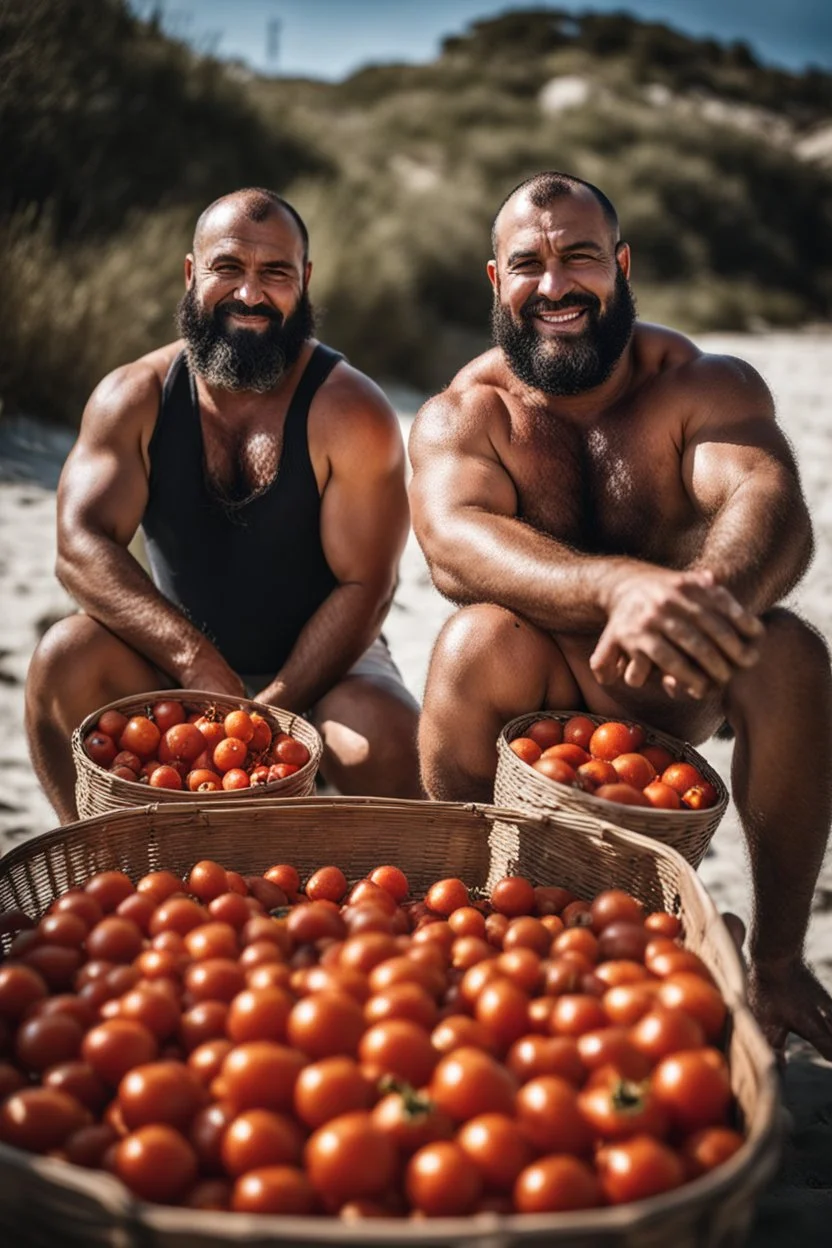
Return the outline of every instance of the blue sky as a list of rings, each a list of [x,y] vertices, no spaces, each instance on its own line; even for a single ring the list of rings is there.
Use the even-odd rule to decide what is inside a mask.
[[[596,11],[627,11],[649,20],[659,20],[693,35],[746,40],[763,61],[797,69],[811,63],[832,70],[832,0],[628,0],[593,0],[577,4],[562,0],[549,6],[530,0],[393,0],[127,0],[134,10],[145,15],[154,7],[163,9],[166,30],[220,56],[244,58],[257,69],[283,74],[339,80],[369,62],[433,60],[443,36],[460,32],[473,20],[513,9],[553,7],[577,13],[590,9]]]

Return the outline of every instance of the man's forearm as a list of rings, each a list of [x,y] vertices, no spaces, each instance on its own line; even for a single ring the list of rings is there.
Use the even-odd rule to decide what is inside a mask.
[[[307,622],[298,637],[287,660],[271,685],[260,694],[261,699],[286,709],[301,712],[308,710],[345,675],[378,635],[390,601],[358,584],[344,584],[335,589]]]
[[[426,551],[436,588],[445,596],[460,605],[486,602],[495,603],[526,617],[532,623],[549,632],[597,633],[605,626],[610,589],[625,574],[651,565],[626,558],[587,555],[543,534],[516,518],[483,513],[471,509],[470,516],[455,517],[453,526],[441,533],[430,534]]]
[[[758,615],[783,598],[801,578],[812,558],[813,542],[810,521],[798,490],[760,493],[751,482],[736,491],[715,517],[701,551],[690,567],[710,570],[718,583],[728,589],[748,610]]]
[[[56,570],[59,579],[81,608],[161,670],[180,682],[187,681],[189,672],[200,654],[214,648],[204,635],[174,606],[157,589],[140,565],[124,547],[106,537],[96,536],[77,539],[59,552]]]

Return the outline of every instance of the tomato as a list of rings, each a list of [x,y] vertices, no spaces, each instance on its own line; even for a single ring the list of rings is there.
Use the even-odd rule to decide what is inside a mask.
[[[623,960],[639,962],[643,960],[645,949],[649,941],[650,935],[641,922],[616,921],[607,925],[598,937],[598,948],[600,960]]]
[[[63,894],[54,901],[50,908],[50,913],[72,913],[81,918],[88,930],[103,917],[104,911],[92,895],[82,890],[73,889]],[[134,891],[128,879],[129,891]]]
[[[577,1047],[582,1063],[587,1070],[593,1071],[605,1066],[613,1066],[625,1079],[638,1080],[646,1078],[650,1071],[652,1063],[634,1043],[630,1029],[617,1026],[610,1026],[582,1034],[577,1040]]]
[[[409,1020],[426,1029],[431,1029],[437,1021],[438,1011],[435,1001],[419,984],[407,982],[400,982],[369,998],[364,1007],[364,1016],[368,1025],[394,1018]]]
[[[0,966],[0,1017],[14,1021],[22,1017],[31,1006],[47,996],[47,985],[42,975],[28,965],[10,964],[5,966]]]
[[[2,1061],[0,1065],[0,1103],[13,1093],[24,1087],[28,1086],[28,1081],[26,1077],[19,1069],[8,1062]]]
[[[335,902],[340,902],[346,894],[348,886],[344,873],[337,866],[326,866],[315,872],[306,883],[305,888],[306,896],[312,901],[325,899]]]
[[[218,1076],[223,1061],[233,1047],[232,1042],[222,1037],[216,1037],[198,1045],[190,1051],[187,1060],[188,1066],[197,1076],[202,1084],[207,1087]]]
[[[551,780],[564,785],[575,786],[577,782],[577,775],[575,769],[561,759],[550,757],[543,756],[532,765],[535,771]]]
[[[576,771],[580,767],[590,762],[590,755],[586,750],[574,743],[563,743],[550,747],[544,751],[542,757],[562,761]]]
[[[510,1191],[520,1173],[532,1160],[533,1150],[520,1125],[511,1117],[495,1113],[479,1115],[467,1121],[460,1130],[456,1138],[458,1144],[474,1163],[487,1186],[502,1191]]]
[[[83,739],[83,747],[88,757],[99,766],[107,768],[112,764],[119,751],[115,741],[110,737],[98,730],[94,730]]]
[[[394,1181],[398,1166],[397,1148],[386,1134],[377,1127],[368,1111],[355,1111],[337,1116],[317,1129],[308,1140],[303,1154],[306,1172],[317,1193],[329,1205],[339,1206],[349,1200],[383,1195]]]
[[[211,1000],[230,1002],[246,988],[245,971],[232,958],[206,958],[189,966],[185,975],[185,986],[194,1002]]]
[[[277,781],[282,780],[296,773],[300,769],[296,765],[288,763],[281,763],[270,765],[266,782],[270,783]]]
[[[278,986],[244,990],[234,997],[229,1007],[226,1023],[226,1030],[229,1037],[235,1044],[258,1040],[284,1041],[287,1033],[287,1021],[295,1003],[291,994]]]
[[[591,908],[588,902],[581,900],[575,900],[565,905],[561,911],[560,916],[566,928],[574,927],[591,926]]]
[[[563,727],[558,720],[549,717],[536,720],[525,730],[525,736],[539,745],[542,751],[563,741]]]
[[[599,946],[598,939],[586,925],[579,925],[566,929],[557,935],[551,943],[551,957],[556,958],[562,958],[567,952],[576,952],[582,954],[591,965],[597,961],[599,954]]]
[[[137,882],[136,890],[141,896],[151,900],[154,906],[158,906],[170,897],[184,892],[185,884],[181,877],[168,870],[150,871]]]
[[[201,716],[194,721],[194,725],[201,733],[209,751],[211,753],[218,743],[225,738],[225,730],[222,722],[208,719],[206,716]]]
[[[98,1123],[83,1127],[74,1132],[64,1141],[63,1149],[67,1162],[91,1169],[103,1169],[103,1159],[105,1152],[119,1140],[116,1133],[108,1124]]]
[[[146,1201],[169,1202],[181,1197],[196,1178],[198,1167],[196,1154],[191,1146],[178,1131],[165,1124],[149,1124],[122,1138],[115,1147],[114,1163],[117,1175],[131,1191]]]
[[[111,915],[103,919],[91,929],[86,938],[86,951],[89,958],[106,960],[117,963],[129,963],[143,950],[144,938],[141,929],[132,921],[116,915]]]
[[[701,1023],[707,1040],[717,1040],[721,1034],[727,1013],[727,1008],[718,989],[697,974],[688,972],[673,973],[659,985],[658,998],[661,1004],[671,1009],[680,1009]]]
[[[679,1156],[666,1145],[648,1135],[639,1135],[626,1140],[610,1144],[600,1149],[596,1157],[596,1168],[604,1195],[609,1203],[616,1204],[643,1199],[678,1187],[684,1180],[683,1166]]]
[[[260,1214],[293,1215],[307,1215],[314,1211],[316,1201],[314,1188],[304,1171],[296,1167],[278,1165],[258,1168],[238,1178],[234,1185],[231,1197],[231,1207],[233,1211]]]
[[[578,1037],[584,1033],[606,1027],[609,1021],[604,1007],[598,999],[587,994],[573,994],[567,993],[558,997],[552,1011],[551,1020],[551,1028],[554,1034]]]
[[[279,1113],[292,1111],[296,1081],[307,1060],[300,1051],[269,1041],[253,1041],[236,1046],[224,1060],[221,1071],[225,1092],[224,1098],[239,1112],[252,1108],[267,1108]]]
[[[367,1070],[379,1076],[391,1075],[416,1087],[421,1087],[428,1082],[436,1064],[437,1056],[426,1029],[406,1019],[390,1019],[370,1027],[361,1037],[358,1047],[359,1060]]]
[[[381,865],[371,871],[368,878],[374,883],[389,893],[398,904],[404,901],[409,892],[409,882],[404,872],[399,867],[388,865]]]
[[[611,959],[593,968],[593,975],[609,988],[632,983],[643,983],[651,979],[650,973],[640,961],[628,959]]]
[[[353,1059],[337,1055],[305,1066],[298,1076],[294,1091],[294,1110],[297,1117],[309,1127],[314,1129],[342,1114],[356,1110],[369,1110],[374,1098],[373,1083]]]
[[[631,1030],[632,1044],[654,1064],[673,1053],[683,1050],[701,1048],[705,1043],[704,1030],[698,1022],[680,1009],[669,1009],[657,1004],[652,1010],[645,1014]]]
[[[588,1165],[576,1157],[561,1155],[540,1158],[524,1169],[518,1176],[513,1188],[513,1199],[516,1210],[521,1213],[542,1213],[565,1212],[596,1207],[602,1203],[601,1187],[595,1175]]]
[[[184,723],[186,718],[185,708],[181,702],[172,699],[157,701],[151,708],[152,719],[161,733],[165,733],[169,729],[175,725]]]
[[[519,988],[528,993],[535,993],[543,983],[543,964],[538,952],[521,941],[534,939],[539,946],[539,934],[541,926],[538,921],[530,917],[515,920],[509,933],[504,947],[505,951],[495,959],[496,968]],[[516,937],[511,941],[507,940],[509,936]],[[545,939],[550,940],[548,932]],[[543,934],[547,930],[542,928]]]
[[[0,1106],[0,1142],[31,1152],[43,1153],[60,1146],[71,1134],[90,1123],[91,1117],[87,1109],[66,1092],[50,1087],[32,1087],[13,1092]]]
[[[496,978],[493,982],[486,984],[477,998],[474,1010],[475,1018],[484,1025],[495,1039],[500,1050],[504,1051],[515,1041],[528,1032],[528,1009],[530,1001],[529,996],[508,979]]]
[[[681,802],[684,807],[695,810],[707,809],[715,805],[718,799],[718,794],[716,788],[708,782],[703,780],[700,784],[693,785],[684,792],[681,797]]]
[[[225,791],[233,791],[247,788],[251,786],[250,778],[245,770],[240,767],[232,767],[225,772],[222,779],[222,789]]]
[[[631,1026],[652,1009],[657,1003],[658,981],[642,981],[640,982],[624,983],[611,987],[602,997],[602,1004],[610,1023],[623,1026]]]
[[[509,744],[509,749],[522,761],[528,764],[532,764],[540,758],[542,753],[540,745],[532,739],[527,737],[519,737],[512,740]]]
[[[81,1045],[81,1056],[105,1083],[115,1086],[131,1068],[153,1061],[157,1055],[158,1044],[151,1031],[140,1023],[131,1020],[116,1018],[101,1023],[86,1034]]]
[[[482,1194],[483,1182],[480,1170],[458,1142],[441,1140],[426,1145],[415,1153],[408,1163],[405,1174],[405,1190],[411,1206],[429,1217],[447,1217],[460,1216],[470,1213]]]
[[[297,893],[300,888],[300,877],[296,868],[288,864],[277,864],[264,872],[264,878],[278,885],[290,896]]]
[[[565,906],[576,900],[575,895],[566,889],[556,886],[535,886],[534,890],[535,896],[535,912],[539,915],[559,915]]]
[[[603,1076],[591,1081],[578,1095],[578,1104],[583,1117],[601,1140],[618,1140],[645,1133],[661,1139],[668,1131],[668,1116],[664,1108],[660,1105],[649,1084],[633,1082],[614,1073],[614,1066],[603,1070]]]
[[[682,925],[678,917],[663,911],[656,911],[646,917],[644,923],[645,927],[651,934],[673,939],[681,935]]]
[[[355,1056],[364,1028],[363,1009],[354,999],[345,993],[329,991],[313,994],[298,1001],[289,1013],[286,1025],[286,1033],[290,1044],[306,1053],[313,1060],[336,1055]]]
[[[227,737],[220,741],[214,749],[212,756],[212,761],[215,769],[220,773],[224,774],[232,769],[241,768],[245,762],[248,751],[246,744],[240,739]]]
[[[303,1134],[292,1118],[263,1109],[251,1109],[236,1117],[228,1126],[222,1139],[221,1154],[225,1170],[233,1177],[238,1177],[250,1171],[264,1166],[294,1164],[300,1161],[303,1144]]]
[[[606,784],[599,787],[594,796],[600,799],[615,803],[636,806],[650,806],[649,802],[642,792],[625,783]]]
[[[130,991],[120,999],[118,1017],[132,1019],[142,1024],[159,1040],[167,1039],[176,1033],[180,1024],[180,1011],[178,1000],[161,985],[157,986],[149,982],[145,987],[138,987]]]
[[[522,1085],[541,1075],[557,1075],[578,1087],[583,1081],[587,1072],[579,1054],[578,1044],[573,1037],[553,1037],[537,1034],[528,1034],[515,1041],[505,1057],[506,1066]]]
[[[209,999],[198,1003],[183,1013],[180,1022],[178,1038],[186,1053],[190,1053],[204,1043],[224,1037],[229,1006],[223,1001]]]
[[[491,1054],[496,1054],[497,1045],[490,1032],[479,1022],[463,1014],[454,1014],[439,1021],[431,1034],[431,1042],[435,1050],[440,1054],[446,1054],[460,1048],[475,1048]]]
[[[654,780],[643,788],[643,793],[650,805],[657,808],[677,810],[682,806],[679,796],[675,790],[660,780]]]
[[[186,1064],[168,1060],[149,1063],[131,1069],[118,1084],[118,1099],[125,1125],[130,1130],[152,1123],[165,1123],[181,1131],[185,1131],[204,1102],[204,1088],[196,1075]]]
[[[450,1139],[454,1132],[454,1125],[450,1117],[438,1108],[432,1100],[423,1093],[406,1089],[402,1091],[393,1091],[384,1096],[372,1110],[373,1122],[396,1146],[403,1155],[409,1156],[425,1145],[440,1139]]]
[[[486,920],[482,912],[470,906],[464,906],[452,912],[447,921],[449,932],[458,937],[465,936],[473,936],[484,939],[486,932]],[[422,932],[426,932],[440,924],[431,924],[427,927],[418,929]]]
[[[712,1048],[677,1052],[663,1059],[654,1070],[651,1082],[657,1101],[667,1110],[674,1125],[687,1134],[723,1123],[731,1101],[731,1085],[728,1067],[722,1053]]]
[[[324,938],[343,939],[346,933],[346,926],[340,914],[324,901],[314,901],[293,907],[287,919],[287,928],[294,941],[300,944],[311,944]]]
[[[740,1133],[725,1127],[714,1126],[702,1129],[686,1139],[681,1150],[687,1176],[691,1178],[697,1177],[724,1163],[742,1147],[744,1139]]]
[[[111,737],[115,740],[119,739],[127,724],[128,718],[116,710],[109,710],[102,713],[98,720],[97,727],[100,732]]]
[[[149,924],[150,935],[154,937],[165,931],[174,932],[183,937],[190,931],[206,921],[206,912],[200,904],[188,898],[173,896],[158,906]]]
[[[691,764],[684,762],[674,762],[661,773],[661,781],[675,790],[681,797],[687,790],[696,785],[701,785],[705,783],[704,779],[699,771]]]
[[[85,886],[84,891],[96,901],[104,913],[109,913],[116,910],[117,906],[128,896],[135,891],[132,883],[127,875],[120,871],[105,871],[92,876]]]
[[[576,776],[580,786],[592,794],[602,785],[618,783],[618,773],[610,762],[599,759],[590,759],[589,761],[581,764],[576,770]]]
[[[592,1144],[592,1135],[580,1112],[576,1088],[567,1080],[555,1075],[544,1075],[530,1080],[521,1086],[516,1097],[516,1117],[528,1137],[539,1151],[550,1153],[568,1152],[578,1154],[586,1153]]]
[[[524,877],[517,876],[501,878],[494,886],[491,895],[491,904],[495,911],[511,917],[522,915],[530,915],[534,910],[536,900],[533,885]]]
[[[563,726],[563,742],[577,745],[588,752],[591,738],[597,726],[594,721],[584,715],[577,715],[569,719]]]
[[[250,713],[250,717],[253,728],[253,734],[248,743],[250,751],[255,754],[264,753],[272,743],[272,730],[267,720],[261,715],[255,711]]]
[[[136,715],[130,718],[122,731],[118,744],[120,750],[128,750],[134,753],[144,760],[154,757],[160,742],[161,734],[158,727],[149,719],[145,716]]]
[[[458,908],[469,905],[469,891],[462,881],[456,878],[448,878],[434,883],[428,891],[426,898],[427,904],[431,910],[446,917]]]
[[[513,1115],[515,1094],[517,1085],[514,1075],[487,1053],[471,1046],[463,1046],[448,1053],[439,1061],[433,1073],[428,1090],[431,1099],[455,1121],[464,1121],[479,1113],[492,1112]]]
[[[651,762],[643,754],[636,752],[621,753],[612,760],[612,765],[620,781],[642,790],[656,778],[656,772]]]
[[[22,1023],[17,1032],[15,1042],[15,1051],[18,1062],[25,1068],[34,1072],[40,1072],[58,1063],[70,1061],[77,1057],[84,1035],[84,1029],[78,1021],[65,1012],[37,1016]]]
[[[310,759],[309,751],[303,743],[292,738],[288,737],[276,743],[272,751],[278,765],[283,764],[292,766],[296,768],[302,768]]]
[[[195,724],[185,723],[178,723],[165,730],[159,749],[159,757],[162,762],[176,761],[191,763],[205,750],[207,742]]]
[[[183,780],[178,770],[171,765],[161,764],[152,771],[149,781],[151,787],[161,788],[180,791],[183,787]]]
[[[645,950],[645,963],[653,974],[663,979],[679,973],[692,973],[700,976],[713,985],[713,979],[709,969],[701,958],[691,950],[675,947],[671,949],[652,953],[649,948]]]

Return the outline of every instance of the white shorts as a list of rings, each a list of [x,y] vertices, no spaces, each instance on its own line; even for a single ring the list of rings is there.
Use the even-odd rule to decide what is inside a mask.
[[[384,689],[419,711],[419,704],[407,688],[400,671],[393,659],[386,641],[383,635],[377,638],[341,679],[346,680],[353,677],[361,677]],[[258,691],[266,687],[274,678],[275,673],[259,675],[246,675],[242,676],[248,697],[253,698]]]

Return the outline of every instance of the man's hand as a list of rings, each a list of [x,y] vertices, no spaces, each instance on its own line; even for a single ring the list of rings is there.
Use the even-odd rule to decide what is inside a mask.
[[[725,686],[738,669],[750,668],[760,658],[757,643],[765,631],[761,622],[741,605],[708,571],[671,571],[658,568],[627,573],[611,592],[607,623],[589,663],[598,683],[611,684],[621,677],[629,687],[642,687],[655,667],[661,673],[663,685],[669,696],[676,697],[679,690],[698,700],[714,688]]]
[[[181,688],[228,695],[234,697],[246,697],[245,685],[240,677],[225,661],[216,650],[211,653],[197,656],[190,662],[180,667],[175,674]]]

